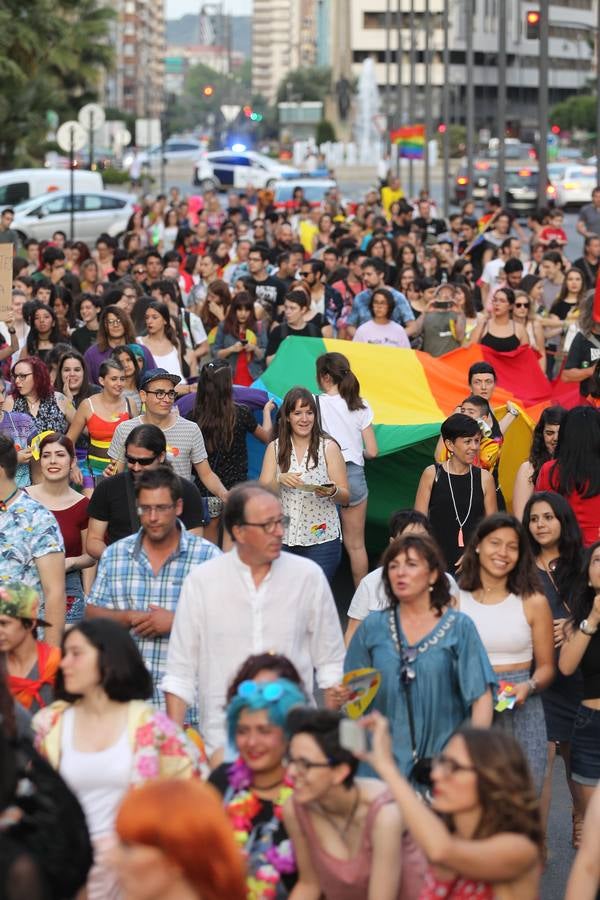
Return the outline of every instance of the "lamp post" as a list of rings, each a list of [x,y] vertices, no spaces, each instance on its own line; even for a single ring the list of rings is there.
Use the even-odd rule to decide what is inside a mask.
[[[429,143],[431,139],[432,122],[431,109],[431,27],[430,0],[425,0],[424,25],[425,44],[424,55],[425,77],[425,136],[424,159],[424,189],[429,195],[430,186]]]
[[[443,55],[442,113],[442,118],[444,127],[443,136],[443,203],[444,217],[448,218],[449,208],[449,174],[450,152],[449,77],[449,0],[444,0],[443,13],[443,32],[444,36]]]
[[[466,47],[466,117],[467,183],[467,196],[472,199],[473,184],[475,131],[474,116],[474,60],[473,33],[475,25],[474,20],[474,0],[464,0]]]
[[[415,21],[415,0],[411,0],[409,21],[410,29],[410,82],[411,88],[409,92],[409,124],[414,125],[415,119],[415,97],[416,81],[415,77],[416,67],[416,44]],[[409,160],[409,192],[411,199],[414,195],[414,162],[411,156]]]
[[[497,65],[498,79],[497,118],[498,142],[498,180],[500,204],[504,206],[506,193],[505,188],[506,181],[505,174],[505,141],[506,117],[506,4],[509,0],[505,0],[498,5],[498,61]]]

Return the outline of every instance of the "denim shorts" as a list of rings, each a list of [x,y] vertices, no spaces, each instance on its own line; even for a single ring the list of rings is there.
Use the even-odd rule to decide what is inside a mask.
[[[350,496],[348,506],[352,507],[358,505],[367,499],[368,495],[368,488],[366,480],[364,467],[353,462],[346,462],[347,477]]]
[[[600,711],[580,704],[574,723],[571,741],[571,776],[575,782],[585,785],[595,786],[600,780]]]

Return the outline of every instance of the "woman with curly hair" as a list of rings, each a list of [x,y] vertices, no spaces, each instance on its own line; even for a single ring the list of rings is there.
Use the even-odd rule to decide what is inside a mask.
[[[33,419],[38,432],[49,431],[65,433],[75,414],[75,408],[62,393],[55,390],[51,382],[48,367],[36,356],[19,359],[12,368],[11,373],[14,387],[4,406],[4,410],[30,414]]]
[[[555,674],[552,614],[546,598],[541,591],[541,584],[524,528],[516,518],[506,513],[497,513],[487,517],[480,522],[471,537],[462,559],[458,607],[474,622],[499,682],[515,699],[514,705],[495,713],[496,726],[511,733],[523,746],[538,793],[542,789],[547,753],[544,714],[539,693],[549,686]]]
[[[517,471],[514,484],[512,502],[513,512],[516,517],[522,520],[525,506],[528,500],[535,491],[535,484],[542,465],[552,459],[556,450],[561,424],[566,414],[566,410],[560,406],[554,406],[544,409],[533,431],[531,447],[528,460],[522,463]]]
[[[438,898],[499,900],[537,900],[542,869],[543,831],[537,797],[522,750],[514,739],[500,731],[466,728],[453,735],[441,753],[434,757],[432,767],[433,797],[431,809],[421,802],[394,763],[388,723],[382,715],[375,713],[364,723],[372,736],[372,751],[361,755],[387,784],[402,814],[404,822],[430,862],[420,900],[434,900]]]

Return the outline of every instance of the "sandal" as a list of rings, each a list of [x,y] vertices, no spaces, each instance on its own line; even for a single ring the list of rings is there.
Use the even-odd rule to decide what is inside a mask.
[[[572,810],[572,845],[575,849],[579,849],[581,842],[583,828],[584,818],[582,815]]]

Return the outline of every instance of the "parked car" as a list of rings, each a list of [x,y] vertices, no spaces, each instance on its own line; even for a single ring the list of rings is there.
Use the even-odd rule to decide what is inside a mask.
[[[166,162],[176,161],[193,162],[199,158],[205,148],[202,143],[194,139],[185,139],[172,137],[165,141],[164,145],[160,144],[138,153],[138,159],[141,165],[147,164],[151,166],[160,164],[162,156]],[[123,157],[123,167],[128,170],[134,158],[133,150],[129,147]]]
[[[135,197],[126,193],[102,191],[88,191],[84,192],[80,190],[73,194],[74,216],[74,238],[92,243],[103,232],[116,238],[126,230],[128,221],[135,209]],[[69,234],[70,223],[71,195],[69,191],[56,191],[49,195],[34,198],[14,206],[15,217],[11,227],[19,234],[21,241],[31,237],[41,240],[50,239],[56,230],[62,230]]]
[[[330,178],[293,178],[275,182],[273,187],[275,194],[274,205],[276,209],[291,209],[293,192],[297,187],[302,189],[304,198],[313,208],[321,205],[330,191],[337,188],[337,182]]]
[[[470,195],[476,200],[484,200],[490,192],[492,184],[496,176],[497,163],[488,159],[475,159],[473,165],[473,190],[469,191],[467,164],[463,162],[459,167],[455,181],[455,203],[460,204]]]
[[[556,189],[556,200],[559,206],[565,207],[572,205],[582,205],[591,201],[591,194],[597,183],[597,174],[595,166],[581,165],[565,165],[559,175],[551,179]]]
[[[54,192],[70,187],[70,170],[61,168],[33,168],[31,169],[17,169],[0,173],[0,206],[15,206],[25,201],[47,193]],[[74,186],[76,190],[102,191],[104,187],[100,173],[74,169]]]
[[[274,187],[278,180],[301,177],[302,173],[297,169],[255,151],[236,152],[224,150],[205,154],[194,166],[193,183],[204,191],[215,190],[242,189],[250,185],[257,188]]]

